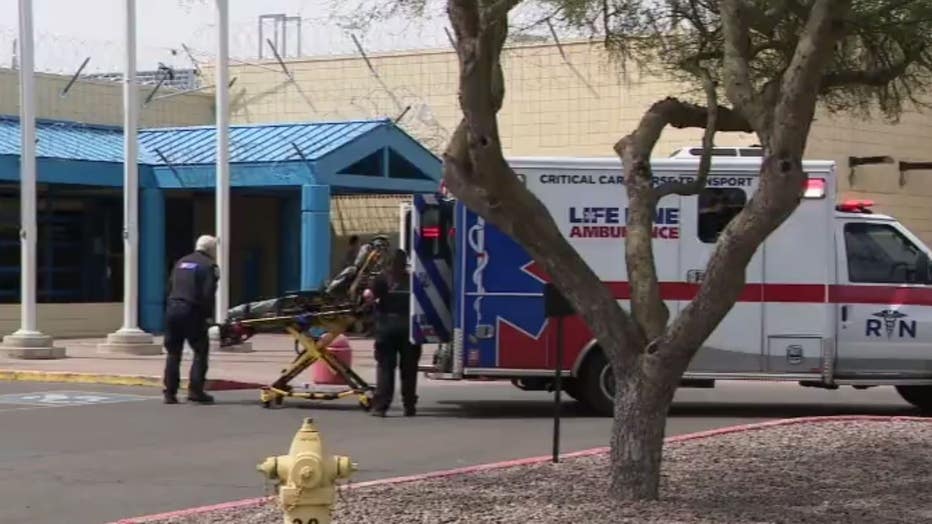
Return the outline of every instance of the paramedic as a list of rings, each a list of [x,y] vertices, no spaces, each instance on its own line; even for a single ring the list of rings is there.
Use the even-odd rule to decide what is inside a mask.
[[[418,364],[422,350],[421,345],[410,343],[408,322],[410,293],[409,276],[407,270],[407,256],[404,250],[397,249],[386,272],[375,279],[371,291],[365,294],[375,300],[375,356],[377,364],[377,383],[372,407],[374,416],[384,417],[394,396],[395,368],[400,366],[401,394],[405,416],[415,416],[417,403],[416,387]]]
[[[215,294],[219,277],[219,269],[215,262],[217,242],[214,237],[205,235],[198,238],[194,252],[179,259],[171,271],[166,309],[166,322],[164,345],[167,353],[164,376],[164,401],[169,404],[176,404],[180,378],[180,364],[185,340],[190,345],[194,354],[188,389],[188,400],[200,403],[212,403],[214,398],[205,392],[209,348],[208,331],[209,319],[213,318]]]

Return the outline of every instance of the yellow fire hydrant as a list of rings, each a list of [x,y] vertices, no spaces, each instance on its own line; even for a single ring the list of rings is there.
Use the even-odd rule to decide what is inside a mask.
[[[269,457],[256,468],[271,480],[276,480],[280,483],[278,501],[284,513],[284,524],[329,524],[331,520],[331,512],[335,497],[335,481],[342,478],[348,478],[358,467],[345,456],[325,456],[320,434],[310,418],[306,418],[302,426],[295,435],[287,455]]]

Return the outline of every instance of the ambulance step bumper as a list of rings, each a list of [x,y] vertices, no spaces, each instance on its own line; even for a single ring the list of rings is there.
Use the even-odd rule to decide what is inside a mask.
[[[437,367],[422,365],[418,367],[418,371],[424,373],[425,378],[433,380],[459,380],[462,378],[450,373],[441,372]]]

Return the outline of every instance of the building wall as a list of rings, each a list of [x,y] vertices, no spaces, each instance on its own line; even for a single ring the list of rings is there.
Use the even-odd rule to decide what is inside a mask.
[[[59,94],[71,79],[65,76],[46,74],[36,74],[36,94],[37,118],[61,120],[106,125],[122,125],[123,117],[122,83],[102,80],[78,80],[63,98]],[[154,100],[147,106],[142,105],[153,87],[143,86],[139,87],[140,127],[163,127],[212,124],[215,120],[212,95],[201,92],[175,96],[162,100]],[[18,70],[0,69],[0,114],[19,115],[19,87]],[[160,89],[156,97],[171,93],[171,89]]]
[[[113,303],[51,304],[38,304],[38,326],[41,331],[56,338],[68,338],[99,337],[114,332],[120,328],[123,321],[122,302]],[[1,304],[0,309],[0,334],[11,334],[20,328],[20,304]]]
[[[43,74],[36,74],[36,94],[37,118],[97,124],[122,126],[123,118],[122,83],[102,80],[78,80],[64,98],[59,95],[71,78],[66,76]],[[57,338],[98,337],[118,330],[122,322],[122,303],[85,303],[78,306],[65,304],[38,304],[38,321],[40,330]],[[212,124],[215,120],[212,95],[201,92],[176,96],[140,107],[140,127],[162,127]],[[18,70],[0,69],[0,114],[19,115],[19,87]],[[19,304],[1,304],[0,309],[0,334],[13,333],[19,326]],[[139,101],[141,106],[153,87],[145,86],[139,88]],[[169,89],[160,89],[156,97],[173,92]],[[110,280],[122,282],[118,276]]]
[[[374,76],[361,57],[340,57],[293,60],[288,63],[296,84],[287,83],[283,74],[273,71],[277,64],[237,65],[230,74],[239,78],[232,94],[232,120],[243,123],[381,117],[394,117],[410,106],[400,125],[436,152],[442,151],[450,132],[458,122],[457,89],[458,66],[455,54],[447,49],[412,53],[373,55],[369,57],[382,82]],[[666,96],[691,96],[686,87],[661,78],[641,75],[633,67],[625,71],[610,62],[600,45],[577,42],[562,44],[567,58],[565,62],[556,45],[532,45],[507,49],[502,59],[506,78],[506,101],[500,116],[500,130],[506,155],[613,156],[612,145],[633,128],[650,104]],[[932,244],[932,183],[932,172],[917,172],[907,175],[907,183],[900,188],[896,165],[860,168],[852,186],[848,181],[847,156],[890,155],[897,161],[932,161],[932,113],[908,112],[896,126],[849,116],[830,116],[820,111],[813,128],[806,157],[836,160],[839,171],[839,193],[845,198],[853,196],[875,199],[879,210],[896,216]],[[654,155],[667,156],[678,148],[701,143],[701,130],[665,130]],[[719,134],[718,145],[751,145],[757,137],[747,134]]]
[[[401,204],[411,201],[411,195],[338,195],[333,197],[331,203],[331,224],[332,244],[330,274],[335,274],[343,269],[344,258],[347,252],[349,238],[353,235],[357,235],[363,244],[379,234],[387,237],[392,246],[400,246],[399,229],[400,210]]]

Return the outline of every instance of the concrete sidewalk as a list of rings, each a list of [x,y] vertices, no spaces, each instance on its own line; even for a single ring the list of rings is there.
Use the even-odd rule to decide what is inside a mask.
[[[164,364],[164,356],[143,356],[102,353],[96,347],[106,339],[58,339],[55,344],[66,347],[66,358],[54,360],[29,360],[0,358],[0,380],[17,380],[51,382],[65,382],[149,386],[160,387]],[[220,351],[215,347],[211,350],[208,376],[211,382],[208,388],[212,390],[250,388],[270,384],[295,357],[294,342],[290,336],[262,334],[251,339],[254,353],[235,353]],[[375,366],[372,339],[350,338],[353,370],[366,380],[374,384]],[[291,383],[298,387],[312,383],[312,368]],[[431,363],[434,349],[433,345],[424,347],[421,364]],[[192,354],[186,349],[182,366],[182,378],[187,376]],[[161,345],[161,337],[155,340]]]

